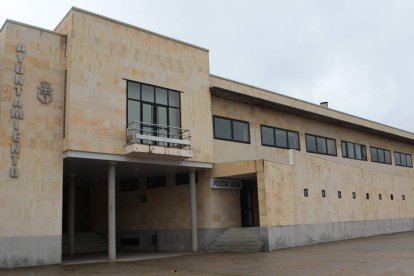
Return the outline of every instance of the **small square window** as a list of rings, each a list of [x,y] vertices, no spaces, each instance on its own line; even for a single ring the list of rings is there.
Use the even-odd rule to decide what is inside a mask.
[[[356,193],[354,192],[352,192],[352,198],[355,199],[356,199]]]
[[[138,190],[139,185],[139,181],[137,180],[125,180],[120,183],[120,191],[133,191]]]
[[[379,194],[379,200],[382,200],[382,194]]]
[[[368,201],[369,197],[369,193],[366,193],[366,198]]]
[[[405,200],[405,195],[402,195],[402,200]]]
[[[308,189],[305,188],[304,191],[304,197],[308,197]]]
[[[338,191],[337,194],[338,194],[338,198],[342,198],[342,196],[341,191]]]
[[[326,193],[325,190],[322,190],[322,197],[326,198],[324,197],[326,197]]]
[[[393,194],[390,195],[391,200],[394,200]]]

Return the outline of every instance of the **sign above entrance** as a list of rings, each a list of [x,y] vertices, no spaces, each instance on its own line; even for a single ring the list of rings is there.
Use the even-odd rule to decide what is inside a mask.
[[[242,189],[242,180],[228,179],[221,179],[213,178],[210,183],[210,187],[213,189]]]

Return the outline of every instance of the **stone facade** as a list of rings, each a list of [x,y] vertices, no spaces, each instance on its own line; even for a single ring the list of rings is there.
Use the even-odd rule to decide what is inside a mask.
[[[267,250],[370,235],[413,230],[414,207],[413,168],[395,166],[371,162],[369,147],[374,146],[410,154],[414,153],[414,134],[237,82],[210,75],[208,50],[179,41],[73,7],[53,32],[8,20],[0,32],[0,268],[61,263],[61,234],[66,231],[68,175],[76,174],[79,197],[86,190],[87,200],[79,199],[75,214],[89,213],[76,223],[78,228],[97,233],[106,238],[108,230],[108,161],[116,162],[116,223],[118,249],[132,249],[122,245],[122,239],[137,238],[140,242],[139,250],[189,251],[191,247],[191,202],[189,185],[177,185],[175,175],[198,167],[197,198],[197,222],[199,250],[205,250],[225,229],[242,226],[241,190],[212,189],[209,184],[213,178],[229,178],[257,182],[257,189],[253,191],[253,202],[258,205],[253,214]],[[127,80],[173,89],[181,92],[181,127],[191,130],[191,153],[181,154],[185,161],[169,154],[126,156]],[[20,125],[19,177],[10,177],[13,122],[11,115],[15,92],[16,50],[19,44],[25,45],[23,101],[24,116]],[[213,139],[213,114],[249,122],[250,144]],[[261,124],[299,131],[300,151],[261,146]],[[338,156],[311,154],[306,151],[305,133],[335,138]],[[367,161],[348,159],[341,156],[341,140],[367,145]],[[51,83],[53,101],[47,104],[39,101],[37,94],[42,82]],[[166,186],[152,189],[147,188],[148,177],[166,175]],[[122,191],[123,182],[131,179],[139,182],[137,190]],[[308,189],[309,196],[304,198],[304,189]],[[320,196],[323,189],[327,197]],[[139,147],[134,144],[127,149]]]
[[[3,27],[1,33],[1,59],[0,64],[1,91],[0,114],[0,238],[2,241],[0,263],[2,267],[59,263],[61,259],[60,254],[44,255],[38,254],[45,243],[51,245],[52,252],[60,252],[60,246],[62,211],[62,173],[63,169],[62,148],[65,71],[65,36],[48,31],[30,28],[22,24],[8,21]],[[23,43],[26,50],[24,61],[24,83],[21,97],[24,115],[20,123],[20,153],[18,157],[18,166],[20,173],[18,178],[11,178],[9,169],[12,165],[11,152],[13,121],[11,117],[13,100],[15,93],[16,46]],[[46,105],[41,103],[37,97],[38,88],[43,80],[51,83],[53,87],[53,102]]]

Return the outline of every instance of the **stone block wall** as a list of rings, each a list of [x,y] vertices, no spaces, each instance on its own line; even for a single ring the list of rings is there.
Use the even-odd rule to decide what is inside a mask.
[[[7,20],[0,33],[0,86],[0,198],[0,267],[8,267],[60,263],[62,213],[62,150],[65,72],[65,36]],[[47,104],[41,102],[38,98],[38,89],[43,81],[51,83],[53,101]],[[18,108],[22,113],[13,115],[12,108]],[[17,170],[10,172],[13,162]],[[16,75],[20,78],[17,84]],[[18,94],[15,87],[19,88]]]

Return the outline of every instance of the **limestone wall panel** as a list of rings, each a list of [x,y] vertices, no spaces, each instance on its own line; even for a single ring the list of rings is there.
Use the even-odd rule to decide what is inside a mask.
[[[71,17],[65,18],[65,24],[58,27],[59,31],[67,32],[70,50],[68,51],[67,120],[66,124],[67,140],[64,144],[64,150],[74,150],[120,154],[124,153],[126,121],[126,80],[131,80],[181,91],[181,105],[182,127],[190,129],[192,136],[192,147],[195,156],[191,160],[212,162],[212,131],[209,84],[209,66],[208,53],[204,50],[173,41],[142,30],[114,22],[95,16],[72,10]]]
[[[0,237],[32,236],[45,235],[61,235],[62,175],[62,148],[63,126],[65,54],[65,37],[60,35],[7,21],[0,35],[0,45],[5,45],[0,50],[0,84],[1,88],[0,107],[0,180],[1,224]],[[20,145],[21,149],[18,162],[20,173],[19,178],[10,178],[9,171],[11,164],[10,152],[12,129],[11,109],[15,91],[14,86],[15,66],[17,62],[16,47],[18,43],[23,43],[26,47],[26,55],[24,61],[24,82],[22,94],[24,117],[20,124],[21,134]],[[47,105],[40,102],[37,98],[37,89],[41,81],[47,81],[51,83],[53,90],[53,101]]]

